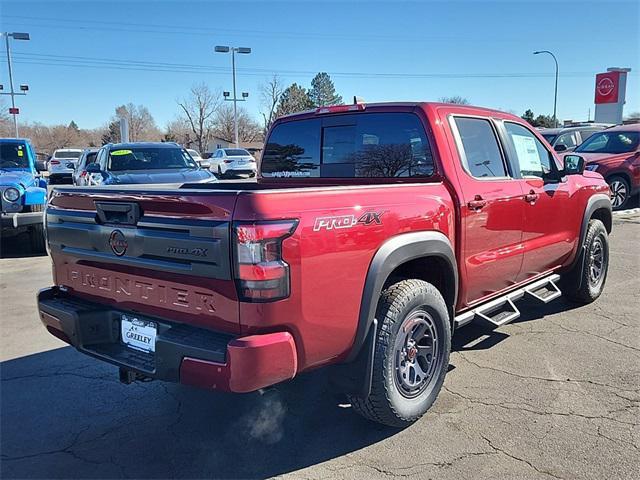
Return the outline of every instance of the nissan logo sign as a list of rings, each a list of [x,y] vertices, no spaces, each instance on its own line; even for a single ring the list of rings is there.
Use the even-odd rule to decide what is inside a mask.
[[[598,82],[597,87],[598,93],[602,96],[606,96],[610,95],[613,91],[615,87],[614,83],[609,77],[604,77]]]
[[[118,256],[122,256],[125,254],[128,247],[128,244],[124,235],[121,231],[116,229],[111,232],[109,239],[109,244],[114,254]]]

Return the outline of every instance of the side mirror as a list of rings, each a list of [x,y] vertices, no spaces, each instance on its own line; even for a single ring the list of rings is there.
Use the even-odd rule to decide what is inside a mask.
[[[565,155],[563,161],[563,171],[564,175],[580,175],[584,172],[585,166],[585,162],[584,158],[578,155]]]
[[[557,152],[563,152],[569,149],[568,148],[566,145],[562,144],[557,144],[554,146],[554,150]]]
[[[42,172],[47,170],[46,161],[42,160],[36,160],[36,171],[38,172]]]
[[[102,171],[99,164],[97,163],[91,163],[85,167],[86,172],[92,174],[98,174],[102,173]]]

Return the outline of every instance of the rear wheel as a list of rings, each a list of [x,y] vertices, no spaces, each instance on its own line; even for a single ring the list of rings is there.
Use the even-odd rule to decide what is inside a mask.
[[[377,338],[374,356],[372,387],[370,395],[366,398],[350,396],[351,403],[355,411],[373,421],[395,427],[408,426],[422,416],[432,405],[441,389],[448,366],[451,338],[448,310],[440,292],[432,285],[422,280],[403,280],[392,285],[382,293],[376,315],[381,323]]]
[[[620,210],[626,207],[627,204],[630,197],[630,186],[628,181],[624,177],[616,175],[606,179],[610,187],[610,191],[612,206],[613,210]]]
[[[594,219],[589,221],[585,241],[585,249],[580,262],[574,267],[574,271],[568,273],[561,283],[562,291],[568,299],[581,303],[590,303],[596,300],[602,293],[607,277],[609,262],[609,249],[608,234],[604,225],[600,220]]]

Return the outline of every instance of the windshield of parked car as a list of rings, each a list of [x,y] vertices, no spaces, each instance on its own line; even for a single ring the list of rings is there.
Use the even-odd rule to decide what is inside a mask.
[[[54,158],[59,159],[77,159],[81,156],[82,152],[83,151],[58,151],[54,153]]]
[[[557,135],[547,134],[543,134],[543,136],[547,141],[549,144],[553,144],[554,141],[557,137]]]
[[[133,148],[120,148],[111,150],[109,154],[108,169],[112,171],[142,170],[198,168],[197,164],[185,150],[180,148],[135,147]]]
[[[248,156],[250,155],[248,151],[243,149],[225,149],[225,152],[227,156]]]
[[[9,143],[0,143],[0,168],[28,168],[29,166],[28,154],[24,143],[14,142]]]
[[[611,154],[632,152],[638,148],[640,137],[640,133],[631,131],[627,132],[621,131],[603,132],[592,135],[581,145],[575,150],[576,152],[595,153],[611,153]]]

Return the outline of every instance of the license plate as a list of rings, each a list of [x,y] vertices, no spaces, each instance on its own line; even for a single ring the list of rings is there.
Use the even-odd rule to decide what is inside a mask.
[[[141,320],[131,316],[121,315],[121,335],[123,343],[129,347],[138,350],[146,352],[154,352],[157,333],[157,325],[153,322]]]
[[[245,164],[248,162],[245,160],[239,160],[238,163],[241,164]]]

